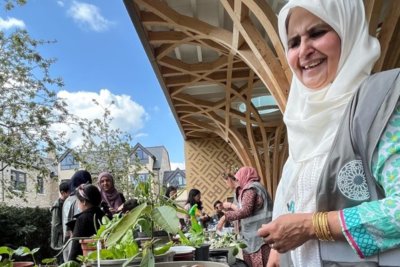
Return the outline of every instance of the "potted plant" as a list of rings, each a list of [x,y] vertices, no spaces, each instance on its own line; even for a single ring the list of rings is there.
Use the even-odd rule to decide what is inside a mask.
[[[36,261],[34,255],[39,249],[39,248],[32,249],[32,250],[27,247],[22,246],[17,248],[15,250],[9,247],[5,246],[1,246],[0,249],[0,266],[9,267],[28,267],[37,266]],[[31,256],[32,260],[33,261],[15,261],[12,256]],[[8,255],[6,256],[8,257],[3,259],[1,255]]]
[[[102,223],[95,236],[91,237],[95,240],[101,240],[103,247],[99,250],[88,254],[87,259],[93,261],[101,260],[102,265],[118,263],[120,266],[122,261],[126,265],[132,262],[140,264],[140,266],[153,266],[156,261],[172,259],[171,254],[168,250],[172,245],[170,238],[170,234],[175,235],[181,227],[177,215],[176,208],[162,196],[161,192],[154,190],[155,181],[151,172],[149,178],[145,181],[136,180],[133,194],[137,200],[139,205],[121,217],[117,215],[110,220],[106,217],[102,218]],[[139,232],[148,236],[139,240],[134,239],[135,234]],[[159,238],[154,234],[160,230],[168,234],[163,238]]]
[[[190,217],[190,227],[186,236],[183,232],[179,231],[180,242],[184,245],[191,246],[195,247],[195,260],[206,261],[209,259],[209,250],[210,244],[206,243],[204,231],[203,227],[197,222],[196,214],[197,210],[197,204],[192,206],[188,213]]]
[[[237,240],[237,238],[236,234],[232,233],[224,233],[222,234],[218,234],[214,235],[212,239],[210,239],[210,248],[213,255],[217,254],[221,252],[225,254],[227,258],[227,262],[230,264],[234,264],[236,260],[235,256],[239,253],[239,249],[242,249],[248,247],[244,243]]]

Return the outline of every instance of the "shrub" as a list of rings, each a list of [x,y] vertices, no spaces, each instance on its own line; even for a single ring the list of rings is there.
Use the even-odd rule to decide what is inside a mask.
[[[15,249],[21,246],[25,246],[31,249],[40,248],[40,249],[35,255],[39,263],[43,259],[52,257],[57,253],[50,248],[51,218],[51,214],[49,209],[39,208],[15,207],[7,206],[3,204],[0,204],[0,246],[7,246]]]

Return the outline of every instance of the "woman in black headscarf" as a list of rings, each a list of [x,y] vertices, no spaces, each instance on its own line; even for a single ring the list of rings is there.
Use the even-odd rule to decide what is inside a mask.
[[[98,177],[98,186],[99,186],[102,198],[102,203],[101,205],[107,216],[112,217],[116,213],[122,208],[121,206],[125,201],[123,194],[118,191],[115,187],[114,178],[109,172],[101,172]]]

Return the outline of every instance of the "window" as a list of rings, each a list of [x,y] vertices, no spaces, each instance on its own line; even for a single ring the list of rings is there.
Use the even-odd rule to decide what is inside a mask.
[[[174,183],[179,187],[184,187],[186,186],[186,182],[184,177],[180,174],[177,174],[174,178]]]
[[[24,191],[26,190],[26,173],[14,170],[11,170],[11,182],[12,188],[13,190]]]
[[[129,178],[133,185],[137,185],[139,181],[140,182],[144,182],[148,180],[149,174],[145,173],[147,174],[138,174],[137,177],[135,177],[132,175],[129,176]]]
[[[37,193],[40,194],[44,194],[44,182],[43,177],[37,177]]]
[[[61,170],[69,170],[78,168],[79,166],[78,162],[74,159],[73,155],[70,152],[61,162]]]
[[[141,164],[147,164],[149,160],[149,158],[148,154],[145,153],[141,148],[137,148],[133,154],[132,156],[132,160],[138,159],[139,160]]]
[[[139,174],[138,176],[138,180],[142,182],[143,182],[147,181],[148,177],[148,174]]]
[[[146,155],[147,156],[143,151],[143,150],[139,148],[136,150],[136,154],[139,159],[142,160],[146,159]]]

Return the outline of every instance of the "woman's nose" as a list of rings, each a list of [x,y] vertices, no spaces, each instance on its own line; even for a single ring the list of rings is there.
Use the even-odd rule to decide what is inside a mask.
[[[299,58],[305,58],[311,54],[315,51],[314,47],[312,45],[312,41],[307,38],[303,38],[301,41],[299,49]]]

